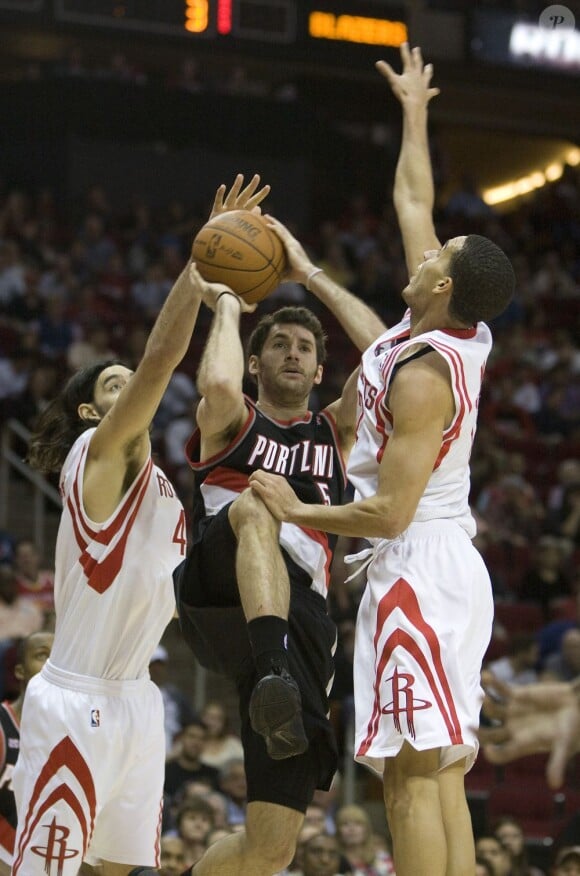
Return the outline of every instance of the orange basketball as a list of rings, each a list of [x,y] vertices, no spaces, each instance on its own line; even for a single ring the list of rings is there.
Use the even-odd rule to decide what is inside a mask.
[[[284,247],[275,233],[269,228],[261,215],[244,210],[235,210],[220,214],[209,220],[200,230],[193,242],[192,256],[201,275],[209,282],[220,282],[227,285],[248,303],[259,302],[268,296],[281,282],[286,262]]]

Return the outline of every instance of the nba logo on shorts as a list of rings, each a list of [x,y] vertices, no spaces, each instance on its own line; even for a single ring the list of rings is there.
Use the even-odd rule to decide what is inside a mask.
[[[100,727],[100,709],[91,709],[90,716],[90,727]]]

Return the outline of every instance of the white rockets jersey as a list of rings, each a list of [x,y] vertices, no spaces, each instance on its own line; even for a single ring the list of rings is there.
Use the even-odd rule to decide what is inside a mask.
[[[355,499],[371,497],[377,493],[379,465],[393,429],[393,419],[386,402],[395,365],[408,355],[407,351],[419,344],[427,345],[438,352],[448,364],[455,403],[455,413],[452,423],[443,433],[440,450],[432,473],[413,519],[418,522],[439,518],[454,518],[473,538],[476,528],[468,503],[470,484],[469,462],[476,426],[480,389],[486,361],[492,344],[490,329],[482,322],[472,329],[460,330],[434,330],[410,338],[410,316],[408,310],[402,321],[379,337],[363,354],[358,383],[357,439],[348,463],[348,477],[356,492]]]
[[[95,524],[85,513],[82,498],[83,477],[88,448],[94,429],[88,429],[76,440],[63,465],[60,482],[63,510],[56,543],[55,576],[56,630],[50,661],[57,668],[81,675],[118,680],[139,679],[147,674],[150,658],[175,610],[172,573],[186,553],[186,527],[184,510],[170,482],[149,457],[109,520]]]

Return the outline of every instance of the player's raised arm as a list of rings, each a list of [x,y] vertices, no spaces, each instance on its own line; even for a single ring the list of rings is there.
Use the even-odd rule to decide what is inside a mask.
[[[419,47],[410,50],[406,43],[401,46],[402,72],[398,75],[386,61],[379,61],[376,65],[377,69],[387,80],[403,109],[403,125],[401,149],[395,175],[394,202],[402,235],[409,277],[414,274],[426,251],[439,249],[441,245],[436,235],[433,222],[434,190],[427,131],[428,103],[440,90],[429,86],[433,71],[432,64],[424,65]]]
[[[197,420],[201,434],[201,458],[206,459],[221,451],[226,446],[242,425],[246,412],[242,386],[245,365],[243,348],[240,336],[240,316],[243,311],[251,311],[256,307],[246,305],[241,298],[230,291],[225,294],[209,294],[204,296],[204,302],[215,312],[209,335],[198,370],[197,385],[201,398],[197,411]]]
[[[280,238],[285,247],[287,258],[287,278],[300,283],[320,300],[334,315],[346,333],[358,349],[363,351],[380,335],[385,331],[385,325],[375,312],[360,299],[332,280],[310,260],[303,247],[284,225],[271,216],[267,216],[268,224]]]

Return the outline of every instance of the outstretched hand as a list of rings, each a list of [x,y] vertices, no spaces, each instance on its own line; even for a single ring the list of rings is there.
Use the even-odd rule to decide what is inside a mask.
[[[427,106],[430,100],[440,93],[440,88],[430,87],[433,70],[433,64],[424,64],[420,48],[416,47],[410,50],[408,43],[402,43],[400,50],[403,70],[398,75],[386,61],[378,61],[375,65],[377,69],[387,80],[394,94],[403,106]]]
[[[300,243],[282,223],[266,213],[265,217],[267,225],[275,232],[283,244],[286,252],[287,264],[285,275],[285,279],[303,283],[305,282],[310,272],[316,268]]]
[[[242,312],[253,312],[256,308],[258,304],[247,304],[242,297],[235,294],[227,285],[220,283],[211,283],[205,280],[200,273],[195,263],[192,261],[189,267],[189,277],[193,286],[198,289],[202,300],[212,311],[215,311],[218,299],[223,293],[229,293],[228,297],[232,297],[238,302]]]
[[[270,185],[265,185],[258,189],[261,179],[259,174],[255,174],[246,187],[242,188],[244,184],[244,174],[238,174],[231,188],[227,194],[225,184],[220,185],[217,190],[211,212],[210,219],[224,212],[243,209],[257,213],[261,213],[260,205],[270,192]]]
[[[483,672],[482,681],[486,694],[483,708],[484,714],[498,722],[495,727],[480,728],[479,736],[487,760],[494,764],[505,764],[521,757],[535,753],[550,752],[545,775],[551,789],[560,788],[564,782],[567,761],[580,749],[580,683],[548,682],[518,686],[506,684],[498,680],[490,672]]]
[[[276,519],[282,522],[291,520],[296,512],[302,504],[294,491],[283,477],[265,472],[261,470],[257,470],[250,475],[249,484],[253,491],[260,497],[271,513]]]

